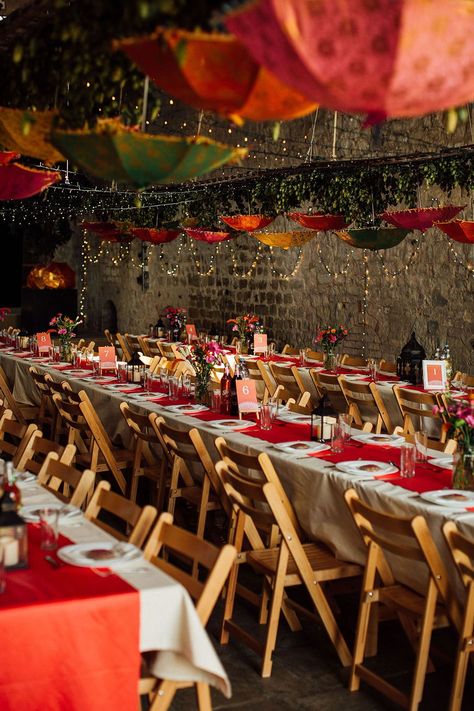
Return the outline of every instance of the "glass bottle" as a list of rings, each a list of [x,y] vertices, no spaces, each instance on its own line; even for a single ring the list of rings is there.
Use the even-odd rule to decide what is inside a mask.
[[[3,478],[3,493],[0,502],[0,509],[2,512],[9,511],[17,511],[21,505],[21,494],[20,490],[16,484],[15,478],[15,473],[12,462],[6,462],[6,474]]]
[[[450,383],[452,378],[453,372],[450,351],[449,346],[446,342],[444,349],[443,354],[446,365],[446,379],[448,384]]]
[[[228,416],[230,415],[231,393],[231,379],[230,375],[229,366],[226,364],[223,376],[220,383],[221,399],[221,414]]]
[[[230,416],[238,416],[239,412],[237,394],[236,381],[241,378],[239,365],[237,362],[234,370],[234,374],[231,378],[230,404]]]

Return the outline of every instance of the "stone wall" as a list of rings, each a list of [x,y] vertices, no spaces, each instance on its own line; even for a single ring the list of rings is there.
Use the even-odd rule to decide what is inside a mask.
[[[251,276],[244,275],[255,259],[259,243],[252,237],[241,237],[218,248],[182,238],[160,250],[152,247],[149,262],[149,289],[144,291],[138,282],[141,245],[135,241],[127,258],[115,265],[106,254],[87,269],[86,311],[89,331],[100,332],[107,325],[111,301],[116,308],[119,331],[145,332],[167,305],[183,306],[189,310],[189,318],[198,328],[223,333],[226,329],[226,318],[252,310],[262,317],[266,330],[279,344],[310,345],[318,326],[336,321],[347,325],[351,331],[343,350],[353,354],[363,353],[393,360],[414,330],[430,356],[438,343],[449,342],[455,368],[474,370],[474,274],[457,262],[449,250],[451,245],[464,265],[473,259],[474,247],[452,243],[440,231],[431,229],[424,236],[413,232],[399,247],[380,253],[367,252],[367,263],[362,250],[351,250],[334,236],[321,234],[304,248],[300,265],[295,274],[290,276],[298,262],[298,251],[262,248],[258,262]],[[56,258],[70,262],[80,275],[80,235],[76,234],[69,244],[59,249]],[[466,196],[453,194],[450,199],[455,203]],[[96,253],[98,244],[90,237],[92,253]],[[205,273],[211,266],[213,270],[209,276],[199,276],[198,271]],[[365,270],[367,266],[369,278],[365,295]],[[424,194],[422,204],[430,204],[430,197]],[[116,246],[109,249],[116,259]],[[364,327],[365,299],[367,304]]]

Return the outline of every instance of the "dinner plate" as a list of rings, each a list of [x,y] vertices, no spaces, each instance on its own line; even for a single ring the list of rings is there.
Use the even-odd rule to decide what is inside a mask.
[[[428,502],[447,507],[454,508],[465,508],[469,506],[474,506],[474,491],[442,489],[428,492],[421,492],[420,497]]]
[[[367,433],[362,433],[364,434],[353,435],[352,439],[366,444],[385,445],[393,445],[402,444],[406,439],[402,436],[398,435]]]
[[[324,451],[330,449],[329,445],[324,443],[304,441],[297,440],[283,443],[278,443],[273,445],[275,449],[277,449],[287,453],[302,454],[309,454]]]
[[[336,468],[341,471],[348,474],[370,476],[376,476],[388,474],[397,473],[398,469],[396,466],[383,462],[371,460],[354,460],[352,461],[340,462],[336,464]]]
[[[28,359],[35,362],[45,362],[50,360],[51,359],[47,356],[45,357],[32,357]]]
[[[109,383],[103,385],[104,389],[115,390],[136,390],[142,386],[138,383],[112,383],[114,384]],[[97,379],[94,381],[96,382],[99,380]]]
[[[130,393],[130,399],[143,400],[152,400],[165,398],[169,397],[167,393],[157,392],[153,393],[143,392],[138,393]]]
[[[287,422],[293,424],[310,424],[311,420],[311,415],[303,415],[298,413],[294,413],[290,411],[283,411],[282,414],[278,413],[277,418],[278,419],[284,422]]]
[[[17,485],[21,488],[26,488],[36,483],[37,479],[36,475],[26,471],[24,472],[17,472],[15,476],[15,480]]]
[[[177,414],[196,414],[210,410],[207,406],[197,403],[189,403],[185,404],[170,406],[166,409]]]
[[[61,362],[51,363],[49,367],[56,369],[60,368],[62,369],[66,369],[65,366],[70,366],[70,363],[66,362],[63,362],[59,361]]]
[[[64,372],[74,377],[83,376],[87,375],[91,376],[93,375],[93,371],[89,369],[76,368],[72,368],[72,369],[65,370]]]
[[[135,546],[127,542],[107,541],[98,541],[68,545],[58,549],[57,555],[63,562],[82,567],[93,567],[106,568],[118,567],[122,564],[130,562],[142,557],[142,551]]]
[[[219,429],[231,431],[234,430],[242,430],[256,426],[257,423],[246,420],[237,420],[223,419],[210,422],[210,426]]]
[[[429,459],[428,462],[433,465],[439,467],[443,469],[451,469],[453,465],[453,455],[447,455],[442,457]]]
[[[40,511],[45,508],[59,510],[59,522],[62,523],[82,515],[82,513],[80,509],[74,506],[60,502],[50,502],[52,503],[36,504],[30,504],[22,506],[19,513],[24,520],[28,522],[35,523],[39,522],[40,518]]]

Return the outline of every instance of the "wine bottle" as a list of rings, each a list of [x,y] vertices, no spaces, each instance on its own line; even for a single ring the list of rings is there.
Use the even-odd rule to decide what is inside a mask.
[[[231,385],[230,408],[230,416],[238,416],[239,412],[237,394],[236,381],[241,378],[239,365],[237,362],[234,369],[234,374],[231,378]]]
[[[3,480],[3,493],[0,502],[0,509],[2,512],[9,511],[17,511],[21,505],[21,493],[15,481],[15,474],[12,462],[7,462],[6,467],[6,474]]]
[[[220,383],[221,399],[221,414],[228,416],[230,415],[231,403],[231,379],[228,365],[226,365],[223,376]]]

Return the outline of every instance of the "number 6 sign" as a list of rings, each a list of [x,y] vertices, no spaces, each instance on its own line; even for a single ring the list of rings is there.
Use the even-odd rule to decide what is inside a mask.
[[[257,398],[255,381],[250,379],[236,380],[236,388],[239,412],[241,414],[245,412],[258,412],[259,408]]]

